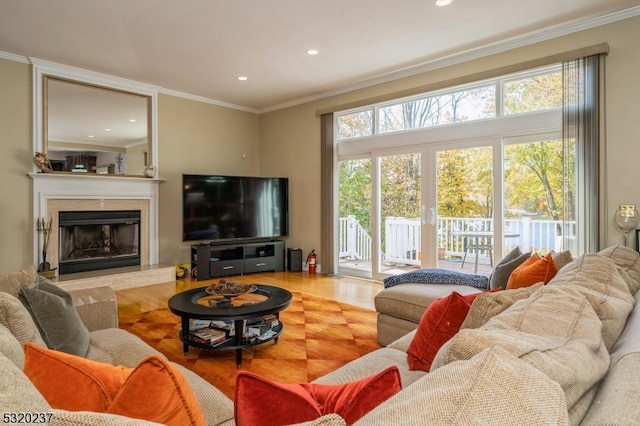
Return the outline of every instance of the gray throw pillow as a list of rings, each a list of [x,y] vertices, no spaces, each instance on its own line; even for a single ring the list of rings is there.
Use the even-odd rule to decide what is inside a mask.
[[[90,338],[89,332],[82,322],[77,312],[70,295],[55,285],[48,282],[40,282],[37,287],[21,287],[18,296],[31,315],[38,328],[43,339],[49,348],[75,355],[85,357],[88,351]]]
[[[505,289],[509,278],[512,272],[528,258],[531,256],[531,252],[521,254],[519,247],[516,247],[495,266],[489,281],[489,287],[491,290],[498,289]]]

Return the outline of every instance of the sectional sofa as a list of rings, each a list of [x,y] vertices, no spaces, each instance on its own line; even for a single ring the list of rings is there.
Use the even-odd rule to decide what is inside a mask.
[[[429,372],[410,369],[407,352],[422,330],[420,326],[389,345],[368,354],[316,380],[314,384],[331,386],[364,379],[389,367],[397,367],[403,389],[362,416],[355,424],[362,425],[484,424],[501,425],[570,425],[637,425],[640,418],[640,314],[637,303],[640,296],[640,254],[626,247],[612,247],[597,253],[586,254],[562,268],[548,285],[539,284],[523,289],[481,293],[476,296],[458,332],[437,351]],[[0,301],[0,405],[5,413],[52,412],[52,424],[146,424],[133,416],[54,410],[23,372],[25,361],[23,345],[42,344],[35,327],[7,294],[9,290],[0,288],[5,294]],[[117,305],[113,291],[106,287],[71,292],[74,304],[90,335],[88,359],[132,367],[155,351],[136,337],[117,328]],[[188,370],[175,365],[188,382],[200,406],[206,423],[212,425],[234,424],[234,404],[213,386]],[[322,416],[312,423],[325,425],[346,424],[339,415]]]

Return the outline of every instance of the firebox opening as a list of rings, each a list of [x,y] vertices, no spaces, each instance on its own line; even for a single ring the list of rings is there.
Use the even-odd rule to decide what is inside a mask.
[[[119,267],[140,265],[140,210],[128,211],[83,211],[59,212],[59,275],[80,272],[107,269]]]

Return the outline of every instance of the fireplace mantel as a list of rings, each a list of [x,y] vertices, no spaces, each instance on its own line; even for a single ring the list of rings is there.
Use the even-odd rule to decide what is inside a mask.
[[[53,268],[58,266],[57,247],[51,247],[57,244],[57,212],[63,208],[67,210],[121,210],[131,207],[142,211],[142,220],[144,229],[141,229],[141,265],[154,265],[158,263],[158,187],[163,179],[122,176],[86,175],[47,173],[28,173],[33,180],[33,221],[34,227],[33,260],[37,265],[41,258],[41,248],[40,235],[35,230],[36,221],[40,218],[51,219],[53,223],[47,259]]]

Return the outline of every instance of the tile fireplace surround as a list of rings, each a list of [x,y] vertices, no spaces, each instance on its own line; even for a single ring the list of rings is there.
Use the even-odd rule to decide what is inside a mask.
[[[148,281],[160,279],[167,281],[175,278],[172,265],[169,272],[161,271],[169,268],[158,268],[158,186],[163,180],[158,179],[117,176],[98,176],[48,173],[30,173],[33,183],[33,219],[34,229],[37,219],[52,220],[52,227],[47,254],[47,260],[53,269],[58,267],[58,211],[110,210],[140,210],[141,215],[140,230],[140,243],[141,267],[124,268],[136,275],[144,275],[144,271],[148,271],[149,278],[139,277],[146,284],[155,283]],[[33,260],[37,265],[41,260],[41,242],[39,233],[34,231],[33,252]],[[109,275],[109,269],[92,274],[82,273],[81,281],[87,280],[100,281],[97,277]],[[60,279],[60,286],[66,288],[86,286],[84,283],[67,281],[68,276],[64,275]],[[117,280],[127,287],[137,286],[134,279],[127,279],[122,276]],[[123,268],[112,270],[114,274],[118,274]],[[73,276],[81,274],[69,274]]]

